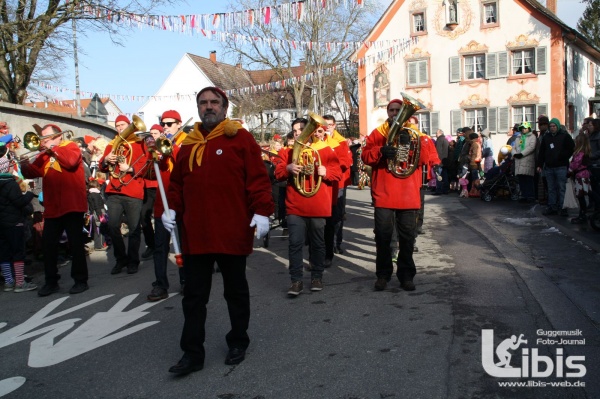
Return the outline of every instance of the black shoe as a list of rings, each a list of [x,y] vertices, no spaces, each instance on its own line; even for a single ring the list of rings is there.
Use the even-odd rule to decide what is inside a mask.
[[[387,280],[383,278],[378,278],[374,286],[375,291],[384,291],[387,285]]]
[[[110,273],[112,274],[110,275],[115,275],[121,273],[123,266],[116,264],[112,269]]]
[[[78,294],[83,292],[89,289],[89,287],[87,283],[83,282],[76,282],[73,286],[69,291],[70,294]]]
[[[236,365],[242,362],[245,358],[245,350],[238,348],[233,348],[229,350],[227,355],[225,359],[225,364],[228,365]]]
[[[343,254],[344,252],[342,248],[340,247],[342,246],[337,246],[334,248],[334,252],[338,254]]]
[[[138,272],[138,265],[128,265],[127,268],[127,274],[134,274]]]
[[[331,267],[332,263],[332,259],[330,259],[326,258],[323,263],[323,267],[326,268],[327,268]]]
[[[38,290],[38,296],[42,297],[47,296],[55,292],[59,291],[60,287],[57,283],[46,283],[42,288]]]
[[[192,372],[198,371],[203,369],[203,362],[194,361],[186,355],[184,355],[177,364],[171,367],[168,371],[172,373],[180,375],[184,375],[188,374]]]
[[[157,286],[152,289],[151,293],[147,296],[147,300],[151,302],[153,302],[168,298],[168,292],[164,288],[158,287]]]
[[[147,247],[147,248],[141,256],[141,257],[143,260],[147,260],[153,258],[154,248],[152,247]]]
[[[422,227],[418,227],[417,230],[417,234],[420,235],[424,233],[424,231]]]
[[[408,291],[413,291],[417,288],[412,280],[408,280],[400,283],[400,286],[403,290]]]
[[[415,244],[413,247],[413,252],[419,252],[419,250],[417,246]]]

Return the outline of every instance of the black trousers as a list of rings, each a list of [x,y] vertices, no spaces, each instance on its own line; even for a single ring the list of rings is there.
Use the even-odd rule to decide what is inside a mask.
[[[86,257],[84,245],[83,222],[83,212],[71,212],[56,218],[45,218],[42,236],[42,249],[44,257],[45,278],[46,284],[53,284],[58,282],[59,278],[57,263],[59,242],[63,232],[66,231],[67,236],[72,257],[71,276],[75,282],[87,282],[88,278],[88,273]]]
[[[416,267],[413,258],[413,250],[416,237],[416,230],[418,214],[419,210],[399,210],[383,208],[375,208],[375,230],[376,252],[376,277],[385,279],[389,281],[393,273],[392,252],[390,246],[395,225],[399,244],[399,251],[397,263],[397,276],[400,282],[412,280],[416,274]]]
[[[155,239],[154,234],[155,234],[152,223],[154,206],[156,196],[157,188],[144,188],[144,197],[141,210],[141,216],[140,220],[142,232],[144,236],[144,240],[147,247],[154,248],[155,244]]]
[[[131,265],[137,266],[140,262],[139,255],[139,250],[141,238],[140,218],[141,214],[142,200],[118,194],[109,194],[106,203],[108,210],[108,214],[109,218],[108,222],[109,234],[111,238],[117,265],[124,267]],[[127,248],[120,229],[123,215],[125,215],[129,230]]]
[[[231,330],[226,334],[226,341],[229,348],[247,349],[250,341],[247,332],[250,315],[250,308],[249,289],[245,273],[247,256],[243,256],[219,254],[204,254],[202,255],[184,255],[185,284],[182,305],[185,319],[180,344],[182,350],[193,359],[203,362],[205,357],[204,343],[205,339],[205,324],[207,313],[206,306],[210,296],[214,266],[215,261],[220,268],[224,284],[224,296],[227,303],[231,326]]]
[[[324,239],[325,241],[325,259],[333,259],[334,255],[334,246],[335,234],[338,227],[339,229],[339,224],[342,220],[343,216],[343,209],[345,204],[341,200],[341,198],[338,198],[336,204],[332,206],[332,213],[331,217],[325,219]]]

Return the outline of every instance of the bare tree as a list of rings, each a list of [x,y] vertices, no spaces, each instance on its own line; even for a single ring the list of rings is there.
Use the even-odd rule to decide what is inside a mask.
[[[238,27],[235,32],[238,36],[230,36],[226,51],[242,56],[244,63],[251,69],[273,69],[278,80],[283,80],[301,75],[310,75],[312,79],[296,79],[287,85],[292,91],[296,110],[299,116],[308,107],[319,113],[323,112],[325,105],[332,98],[326,98],[327,89],[325,85],[326,80],[322,72],[346,60],[355,48],[342,44],[349,42],[360,42],[372,27],[374,16],[380,6],[367,2],[364,6],[350,1],[327,10],[309,8],[310,2],[303,2],[305,9],[301,20],[291,19],[283,23],[260,24]],[[243,0],[236,3],[236,9],[257,9],[270,5],[284,3],[288,0]],[[240,36],[266,39],[246,41],[239,40]],[[310,89],[312,96],[307,105],[305,89]]]
[[[127,28],[115,24],[108,18],[87,14],[82,7],[89,3],[79,0],[64,1],[58,0],[0,0],[0,100],[16,104],[23,104],[27,96],[27,89],[33,77],[43,81],[55,81],[63,68],[65,59],[72,55],[73,49],[70,21],[75,20],[79,23],[78,32],[99,29],[109,34],[115,43],[119,43],[119,37],[127,32]],[[126,13],[147,14],[160,5],[176,3],[180,0],[146,0],[144,5],[134,0],[124,6],[115,0],[99,0],[94,2],[96,7],[102,7],[108,10],[121,10]]]

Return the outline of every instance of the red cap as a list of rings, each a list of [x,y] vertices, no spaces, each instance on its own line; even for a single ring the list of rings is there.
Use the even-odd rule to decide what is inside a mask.
[[[174,119],[179,122],[183,122],[182,121],[180,114],[177,111],[173,110],[168,110],[163,113],[161,117],[161,121],[166,118],[170,118]]]
[[[228,98],[224,91],[221,89],[217,87],[213,87],[209,86],[204,88],[198,93],[196,97],[197,102],[199,97],[203,92],[208,91],[212,91],[212,92],[217,94],[223,98],[224,100],[224,107],[227,108],[228,106]]]
[[[162,133],[164,132],[163,127],[158,124],[155,124],[151,126],[150,130],[157,130]]]
[[[387,106],[386,109],[389,109],[389,106],[393,103],[397,103],[401,105],[403,104],[403,100],[401,99],[394,99],[390,101]]]
[[[274,140],[280,140],[281,138],[282,137],[278,134],[275,134],[273,137]]]
[[[129,124],[131,123],[129,119],[126,115],[118,115],[116,119],[115,120],[115,124],[119,122],[127,122],[125,123]]]
[[[92,141],[96,140],[96,138],[92,136],[86,135],[85,134],[84,139],[85,142],[88,146]]]

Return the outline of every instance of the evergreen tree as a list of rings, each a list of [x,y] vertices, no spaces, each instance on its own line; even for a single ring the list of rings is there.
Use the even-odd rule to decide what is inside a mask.
[[[587,6],[578,22],[577,27],[580,33],[584,35],[593,44],[598,48],[600,48],[600,0],[586,0]]]

